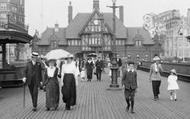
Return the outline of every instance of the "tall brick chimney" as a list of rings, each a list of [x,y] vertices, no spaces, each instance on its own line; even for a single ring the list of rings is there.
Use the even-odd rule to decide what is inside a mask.
[[[93,0],[93,10],[98,10],[99,12],[99,0]]]
[[[55,25],[54,31],[57,32],[59,31],[59,24],[57,22]]]
[[[68,23],[69,25],[72,20],[73,14],[73,8],[71,4],[71,0],[69,3],[68,10]]]
[[[124,20],[124,8],[125,7],[121,6],[119,8],[119,16],[120,22],[121,20],[123,24]]]
[[[190,7],[187,11],[187,22],[190,26]]]

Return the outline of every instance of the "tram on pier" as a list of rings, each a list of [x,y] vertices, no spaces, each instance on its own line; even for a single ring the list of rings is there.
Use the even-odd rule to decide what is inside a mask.
[[[15,86],[20,85],[22,84],[23,70],[27,61],[26,55],[24,55],[29,53],[26,52],[27,51],[27,47],[24,45],[31,42],[30,41],[34,38],[27,33],[28,32],[23,32],[15,30],[7,29],[1,29],[0,32],[0,86],[2,87],[11,86]],[[22,59],[21,57],[22,55]],[[25,52],[25,54],[24,53]]]

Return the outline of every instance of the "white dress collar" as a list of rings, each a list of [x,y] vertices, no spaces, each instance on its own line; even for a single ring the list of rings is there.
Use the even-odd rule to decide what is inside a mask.
[[[47,69],[47,73],[48,77],[53,77],[54,75],[54,74],[56,67],[51,67],[53,68],[48,67]]]

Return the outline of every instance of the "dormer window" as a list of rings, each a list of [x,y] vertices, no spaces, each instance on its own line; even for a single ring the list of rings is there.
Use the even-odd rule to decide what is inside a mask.
[[[136,40],[135,43],[136,46],[142,46],[142,41],[140,40]]]
[[[51,44],[52,49],[55,49],[57,46],[57,42],[56,41],[52,41]]]
[[[138,47],[142,46],[143,38],[139,33],[138,31],[133,40],[136,46]]]

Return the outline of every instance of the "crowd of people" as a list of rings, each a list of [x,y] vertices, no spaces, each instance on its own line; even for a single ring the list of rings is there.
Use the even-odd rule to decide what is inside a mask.
[[[66,57],[59,60],[59,62],[55,59],[51,58],[46,61],[42,59],[38,61],[38,53],[33,52],[31,60],[27,63],[26,68],[24,72],[25,76],[22,81],[28,85],[29,91],[32,99],[33,109],[31,110],[35,111],[37,110],[38,90],[39,87],[45,91],[46,95],[46,111],[53,110],[58,110],[60,93],[61,91],[62,95],[62,99],[65,104],[65,110],[69,110],[76,105],[76,100],[77,96],[76,92],[78,83],[80,78],[82,82],[83,81],[91,82],[93,78],[93,74],[95,74],[97,81],[101,81],[101,75],[104,70],[104,66],[103,62],[99,56],[95,61],[90,57],[86,60],[74,60],[74,55],[70,54]],[[124,95],[127,105],[126,109],[128,112],[130,108],[132,113],[134,113],[134,105],[135,99],[134,101],[136,91],[138,86],[137,79],[138,74],[135,67],[135,63],[132,61],[128,61],[126,65],[122,64],[121,60],[118,60],[118,76],[122,77],[121,80],[124,91]],[[155,101],[159,100],[160,88],[162,78],[161,74],[163,71],[162,65],[160,63],[160,57],[156,55],[153,59],[154,63],[150,67],[150,74],[149,79],[152,84],[152,89]],[[176,93],[179,88],[177,81],[177,74],[175,69],[172,69],[170,74],[168,78],[168,90],[170,95],[170,99],[177,101],[177,95]],[[108,67],[111,68],[111,63],[108,63]],[[109,72],[111,78],[111,69]]]
[[[33,108],[32,110],[35,111],[37,110],[38,90],[38,88],[39,88],[43,89],[46,93],[46,109],[47,111],[52,110],[57,110],[57,109],[59,105],[60,89],[61,87],[62,99],[65,104],[65,110],[70,110],[72,106],[76,106],[76,87],[78,84],[78,80],[81,79],[81,81],[91,81],[93,77],[93,73],[97,76],[97,81],[101,81],[101,74],[104,69],[102,60],[101,60],[99,56],[96,61],[89,57],[87,60],[74,60],[74,56],[70,53],[68,56],[58,60],[53,58],[46,60],[42,57],[39,59],[38,53],[34,52],[32,54],[31,60],[27,63],[24,74],[23,82],[27,84],[28,85],[32,100]]]

